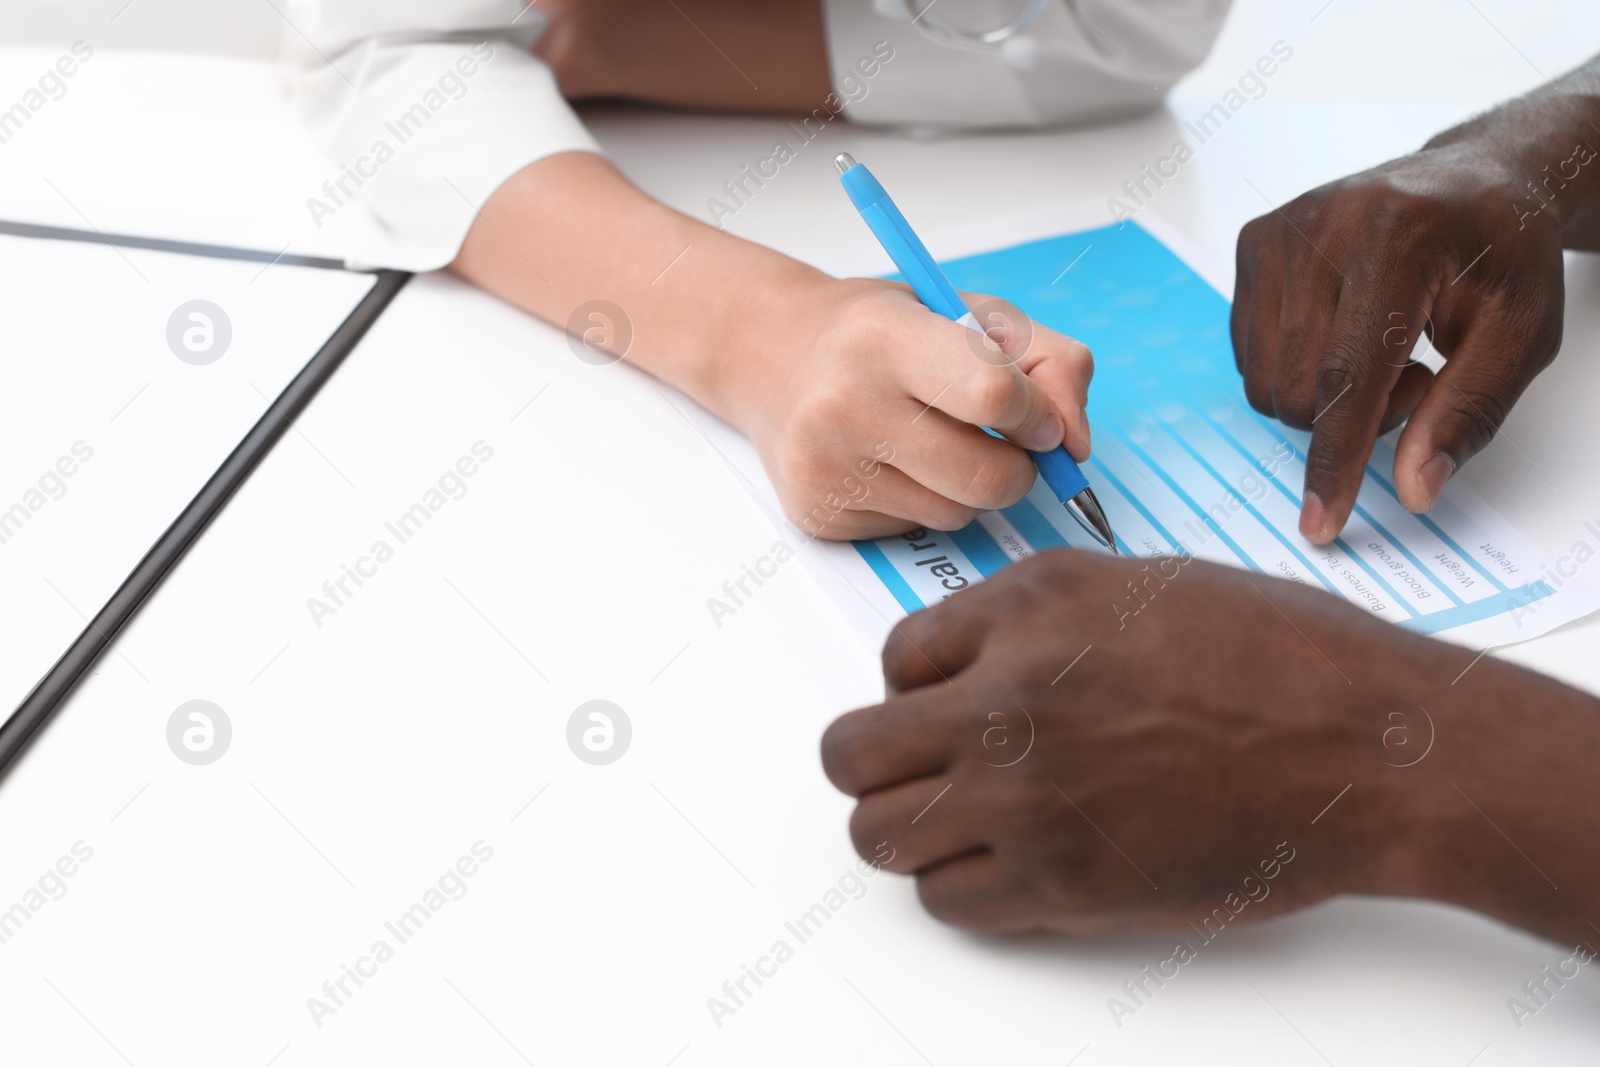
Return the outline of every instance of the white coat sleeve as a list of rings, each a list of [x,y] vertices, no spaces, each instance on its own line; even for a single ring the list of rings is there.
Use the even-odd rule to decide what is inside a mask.
[[[853,122],[931,127],[1029,127],[1093,121],[1130,114],[1157,105],[1171,85],[1203,60],[1218,33],[1230,0],[1050,0],[1035,22],[1008,45],[980,50],[939,42],[933,23],[979,34],[1007,25],[1026,5],[1018,0],[916,0],[822,0],[834,88]]]
[[[563,98],[548,67],[528,51],[544,26],[544,17],[523,0],[316,0],[288,7],[295,28],[289,34],[295,100],[311,136],[328,157],[332,176],[307,204],[319,228],[326,217],[358,201],[384,232],[384,265],[420,270],[442,267],[454,259],[481,206],[506,179],[533,161],[564,151],[599,151],[594,141]]]

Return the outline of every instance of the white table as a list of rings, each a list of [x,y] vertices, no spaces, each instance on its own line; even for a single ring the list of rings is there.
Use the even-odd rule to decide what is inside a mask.
[[[136,621],[0,790],[0,909],[10,905],[80,839],[94,854],[0,951],[0,1060],[23,1063],[678,1063],[930,1062],[936,1064],[1306,1063],[1577,1063],[1600,1036],[1600,987],[1585,973],[1519,1031],[1504,1000],[1564,951],[1473,916],[1432,905],[1349,899],[1225,936],[1118,1030],[1105,1000],[1169,950],[1167,938],[984,940],[941,927],[921,913],[909,882],[878,876],[718,1029],[705,1002],[758,957],[854,863],[843,826],[850,806],[821,776],[815,742],[834,713],[879,696],[873,650],[853,645],[801,568],[786,569],[719,631],[703,601],[773,541],[769,526],[722,463],[641,375],[576,361],[552,332],[445,276],[414,281]],[[1164,112],[1118,128],[918,142],[897,135],[832,128],[732,220],[731,230],[825,265],[859,234],[830,177],[836,150],[919,176],[895,185],[902,207],[931,232],[972,220],[974,187],[1015,209],[1111,195],[1277,38],[1292,43],[1296,57],[1159,196],[1155,209],[1223,263],[1240,224],[1272,201],[1414,146],[1437,128],[1577,62],[1600,41],[1600,15],[1577,3],[1417,2],[1400,14],[1369,0],[1276,4],[1259,0],[1236,11],[1216,55]],[[217,184],[268,158],[292,189],[319,164],[297,151],[265,68],[107,54],[140,82],[81,82],[0,180],[0,215],[163,233],[272,246],[273,221],[299,205],[233,200]],[[1518,408],[1498,443],[1464,475],[1547,551],[1565,549],[1595,512],[1594,419],[1600,264],[1571,261],[1567,351]],[[782,134],[783,122],[599,110],[592,119],[609,152],[651,191],[689,212]],[[480,440],[495,452],[446,506],[319,629],[304,604]],[[494,855],[317,1028],[305,1003],[367,948],[480,839]],[[173,707],[199,696],[225,707],[235,727],[232,749],[207,768],[174,760],[163,732]],[[1600,621],[1590,620],[1501,654],[1600,692]],[[632,748],[610,767],[580,763],[564,742],[568,715],[594,697],[624,706],[634,727]],[[182,144],[186,107],[233,119],[197,161],[135,155],[135,143]],[[145,118],[97,171],[84,144],[102,103]],[[43,47],[0,55],[10,85],[56,53]],[[72,180],[73,210],[37,181],[59,171]]]

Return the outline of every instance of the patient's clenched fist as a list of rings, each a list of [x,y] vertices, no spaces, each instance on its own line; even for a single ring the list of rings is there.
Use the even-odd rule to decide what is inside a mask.
[[[840,717],[823,737],[824,768],[837,787],[860,800],[850,823],[855,846],[866,857],[893,849],[889,870],[914,875],[928,911],[948,922],[996,933],[1041,928],[1080,934],[1122,929],[1181,929],[1231,898],[1254,900],[1239,917],[1254,920],[1341,893],[1397,887],[1410,831],[1396,790],[1427,770],[1400,777],[1379,757],[1383,713],[1410,706],[1414,691],[1459,671],[1471,654],[1404,633],[1323,592],[1178,556],[1133,561],[1062,549],[1044,553],[899,624],[884,650],[887,701]],[[1285,864],[1293,857],[1293,873],[1261,892],[1263,861]],[[1311,820],[1353,782],[1338,818],[1315,830]]]

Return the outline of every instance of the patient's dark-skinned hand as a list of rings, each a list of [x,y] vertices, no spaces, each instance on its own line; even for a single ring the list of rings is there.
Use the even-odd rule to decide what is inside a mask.
[[[884,651],[886,702],[844,715],[823,736],[823,762],[831,781],[858,801],[849,830],[862,857],[892,856],[885,869],[915,877],[924,907],[941,921],[993,934],[1045,930],[1084,936],[1127,930],[1182,930],[1225,908],[1232,922],[1260,920],[1347,893],[1428,898],[1478,910],[1568,945],[1597,936],[1586,918],[1600,913],[1600,793],[1591,784],[1600,753],[1600,702],[1531,672],[1402,630],[1316,589],[1177,556],[1137,561],[1061,549],[1026,561],[897,625]]]
[[[1238,241],[1236,289],[1231,322],[1236,359],[1250,404],[1292,426],[1312,430],[1300,532],[1317,543],[1331,542],[1348,519],[1376,437],[1402,424],[1392,477],[1401,500],[1414,512],[1432,508],[1449,478],[1492,439],[1528,385],[1556,356],[1561,343],[1564,303],[1562,248],[1600,249],[1600,65],[1597,60],[1528,96],[1436,137],[1423,150],[1311,191],[1245,225]],[[1424,335],[1447,362],[1438,374],[1411,358]]]

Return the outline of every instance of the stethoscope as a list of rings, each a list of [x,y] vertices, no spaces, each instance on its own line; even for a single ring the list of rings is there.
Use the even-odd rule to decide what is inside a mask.
[[[978,32],[963,29],[931,14],[937,0],[874,0],[873,7],[880,16],[901,21],[910,21],[929,39],[944,46],[969,51],[998,54],[1011,66],[1026,70],[1033,66],[1037,57],[1038,41],[1026,32],[1041,15],[1051,0],[1030,0],[1022,11],[1009,22],[993,30]]]

